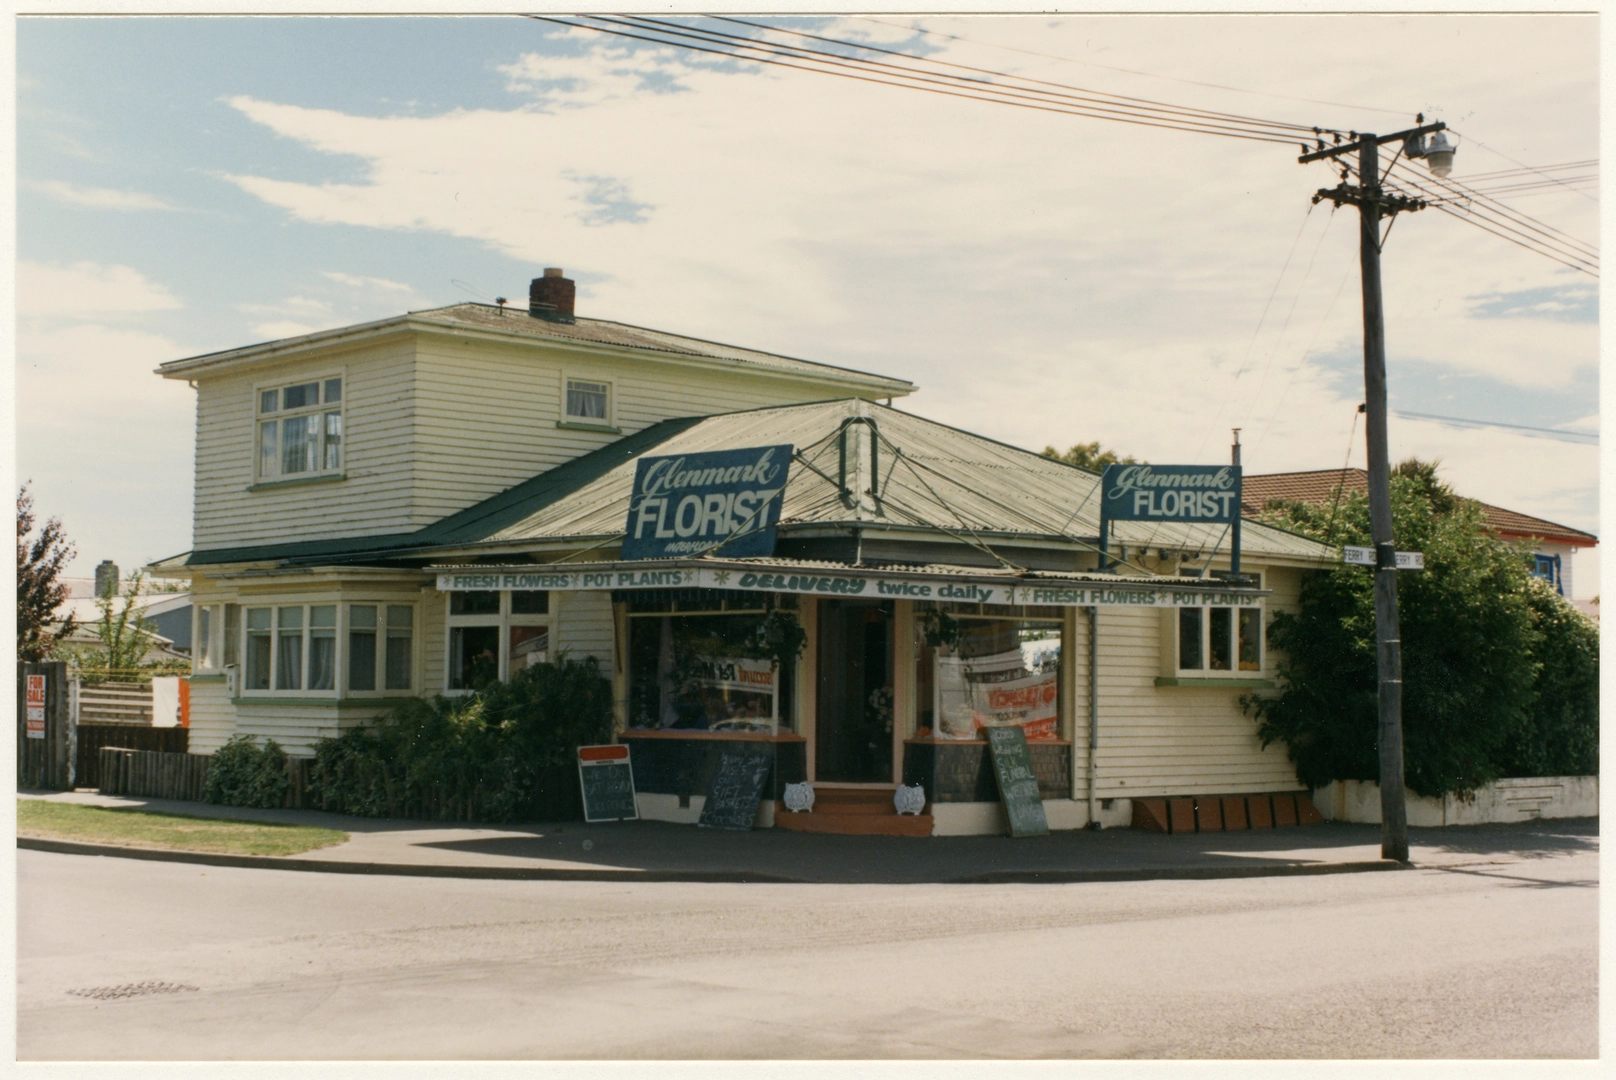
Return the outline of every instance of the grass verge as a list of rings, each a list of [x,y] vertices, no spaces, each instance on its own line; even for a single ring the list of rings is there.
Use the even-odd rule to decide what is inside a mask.
[[[18,798],[18,835],[92,843],[242,855],[292,855],[345,842],[349,837],[346,832],[320,827],[184,816],[129,809],[115,809],[44,800]]]

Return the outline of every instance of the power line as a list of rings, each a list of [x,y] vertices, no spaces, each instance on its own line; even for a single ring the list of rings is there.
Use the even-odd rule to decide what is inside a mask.
[[[925,72],[804,48],[641,19],[635,21],[595,16],[579,16],[587,22],[529,14],[532,19],[660,45],[723,56],[729,59],[777,66],[980,101],[1168,129],[1294,145],[1299,126],[1242,117],[1225,121],[1198,115],[1196,110],[1160,103],[1144,105],[1100,93],[1060,94],[1028,86],[1007,87],[939,72]]]
[[[1031,50],[979,41],[916,26],[906,26],[870,16],[855,16],[869,22],[972,45],[1096,68],[1187,85],[1303,103],[1384,113],[1401,117],[1406,116],[1406,110],[1395,110],[1257,91],[1214,83],[1184,79]]]
[[[902,51],[726,17],[717,17],[732,24],[849,50],[900,57],[923,68],[641,16],[576,16],[572,18],[527,15],[536,20],[657,45],[890,86],[1003,105],[1165,129],[1267,142],[1294,143],[1298,134],[1309,131],[1321,147],[1325,133],[1340,141],[1340,131],[1188,107],[1016,76],[972,66],[914,56]],[[1388,169],[1445,212],[1526,249],[1597,278],[1597,249],[1510,207],[1488,194],[1458,182],[1417,175],[1398,155]],[[1547,172],[1515,162],[1520,168],[1547,176]],[[1443,203],[1465,202],[1462,213]],[[974,73],[966,77],[940,67]]]
[[[780,34],[786,34],[844,46],[977,73],[996,78],[1009,78],[1033,85],[1053,87],[1066,91],[1076,91],[1086,95],[1101,95],[1106,98],[1136,103],[1153,108],[1164,108],[1191,113],[1210,118],[1251,123],[1253,119],[1237,114],[1184,106],[1168,106],[1146,99],[1077,87],[1062,83],[1011,75],[985,68],[922,57],[896,50],[817,35],[787,28],[778,28],[731,17],[715,16],[721,20]],[[1307,125],[1265,120],[1260,122],[1265,126],[1288,129],[1301,133],[1313,133],[1314,127]]]
[[[1471,419],[1400,410],[1393,410],[1401,417],[1420,420],[1428,420],[1451,425],[1498,428],[1551,437],[1564,441],[1595,445],[1599,440],[1598,434],[1573,431],[1568,429],[1531,426],[1495,421]]]

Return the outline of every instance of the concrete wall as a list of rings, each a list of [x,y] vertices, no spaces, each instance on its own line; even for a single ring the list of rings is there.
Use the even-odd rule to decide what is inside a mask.
[[[1513,822],[1545,818],[1598,817],[1598,776],[1560,777],[1502,779],[1476,792],[1468,801],[1452,795],[1440,799],[1407,794],[1408,824],[1419,827]],[[1327,820],[1377,824],[1381,821],[1379,785],[1370,781],[1337,781],[1314,791],[1312,797],[1315,805]]]

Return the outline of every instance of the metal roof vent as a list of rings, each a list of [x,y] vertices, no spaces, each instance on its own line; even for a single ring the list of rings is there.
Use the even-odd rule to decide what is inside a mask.
[[[542,276],[531,280],[529,313],[532,317],[559,323],[574,323],[575,282],[565,277],[561,268],[545,268]]]

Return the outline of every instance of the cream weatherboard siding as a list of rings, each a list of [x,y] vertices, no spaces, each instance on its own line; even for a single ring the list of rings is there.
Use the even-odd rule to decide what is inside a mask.
[[[1244,713],[1238,701],[1252,690],[1208,687],[1159,687],[1154,684],[1175,645],[1157,610],[1101,609],[1099,619],[1100,684],[1097,797],[1126,798],[1171,795],[1226,794],[1295,790],[1299,785],[1283,744],[1262,748],[1253,717]],[[1299,582],[1298,570],[1265,568],[1264,585],[1273,590],[1264,607],[1264,629],[1277,610],[1294,610]],[[1275,658],[1264,648],[1262,677],[1273,678]],[[1079,663],[1086,694],[1086,662]],[[1080,713],[1086,723],[1087,714],[1080,701]]]
[[[848,396],[847,384],[625,355],[619,350],[525,343],[446,332],[402,332],[382,340],[305,359],[259,362],[214,373],[198,372],[194,548],[198,550],[411,532],[659,420]],[[344,378],[344,466],[341,478],[255,488],[257,390],[336,375]],[[563,427],[563,380],[569,376],[612,383],[615,433]]]
[[[614,665],[614,648],[615,628],[610,592],[559,592],[551,594],[553,657],[556,649],[566,650],[573,658],[594,657],[599,661],[603,675],[610,676]]]
[[[411,478],[414,454],[410,416],[413,396],[413,350],[405,335],[377,343],[291,363],[265,364],[198,377],[196,473],[192,547],[200,551],[227,547],[384,534],[415,529],[434,520],[412,507]],[[344,380],[344,478],[255,489],[257,389],[341,374]]]
[[[235,732],[235,713],[227,693],[227,687],[223,676],[205,675],[191,678],[188,753],[211,754],[225,744]]]
[[[847,387],[753,371],[742,372],[605,353],[598,349],[523,346],[503,341],[434,334],[421,336],[416,362],[417,402],[415,417],[415,499],[433,521],[662,420],[848,396]],[[563,385],[567,377],[611,383],[614,432],[563,427]]]

